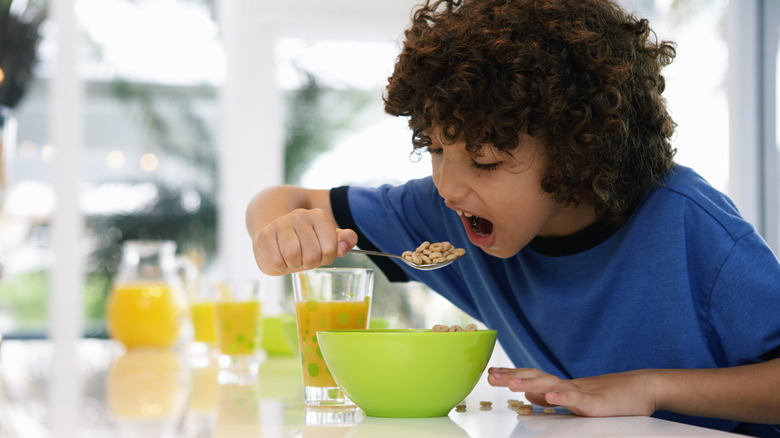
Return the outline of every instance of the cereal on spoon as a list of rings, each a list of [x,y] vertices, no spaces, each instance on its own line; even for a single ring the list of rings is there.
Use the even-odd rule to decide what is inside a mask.
[[[466,251],[462,248],[456,248],[449,241],[432,243],[425,241],[414,251],[404,251],[401,256],[406,260],[418,265],[440,263],[457,259],[465,255]]]

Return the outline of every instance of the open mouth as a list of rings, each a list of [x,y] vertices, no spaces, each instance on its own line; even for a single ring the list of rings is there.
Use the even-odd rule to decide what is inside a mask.
[[[458,214],[464,216],[470,224],[473,233],[478,236],[482,237],[486,237],[492,234],[493,228],[492,222],[486,219],[482,218],[478,216],[456,210]]]

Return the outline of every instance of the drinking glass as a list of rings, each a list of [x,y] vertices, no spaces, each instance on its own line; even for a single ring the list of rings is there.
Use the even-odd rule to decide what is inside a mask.
[[[352,435],[350,433],[364,418],[364,413],[357,406],[351,405],[352,406],[310,407],[306,407],[304,423],[302,430],[302,438],[340,438]]]
[[[215,303],[216,340],[221,355],[219,360],[221,369],[220,378],[220,383],[241,383],[257,376],[259,365],[261,317],[262,313],[261,282],[255,279],[223,281],[217,284]]]
[[[206,365],[218,355],[216,321],[216,305],[214,297],[214,292],[212,288],[200,288],[190,292],[190,315],[193,332],[192,341],[190,346],[191,362],[201,365]]]
[[[298,333],[299,349],[301,355],[305,402],[307,406],[336,406],[353,404],[335,382],[327,367],[320,351],[316,333],[321,330],[348,329],[367,329],[369,320],[370,301],[373,290],[374,270],[353,268],[319,268],[292,274]]]

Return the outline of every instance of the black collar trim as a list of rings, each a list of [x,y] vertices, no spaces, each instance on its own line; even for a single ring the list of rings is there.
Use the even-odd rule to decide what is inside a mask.
[[[597,222],[592,225],[571,235],[565,236],[546,237],[538,236],[533,239],[528,245],[528,247],[543,255],[555,257],[559,257],[571,255],[579,253],[595,247],[609,238],[620,228],[620,225],[607,222]]]

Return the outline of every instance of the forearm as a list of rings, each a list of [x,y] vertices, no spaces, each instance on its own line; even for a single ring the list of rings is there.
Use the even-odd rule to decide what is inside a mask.
[[[720,418],[750,422],[776,424],[780,423],[780,358],[763,363],[729,368],[686,370],[658,370],[654,381],[656,409],[670,411],[689,415]]]

